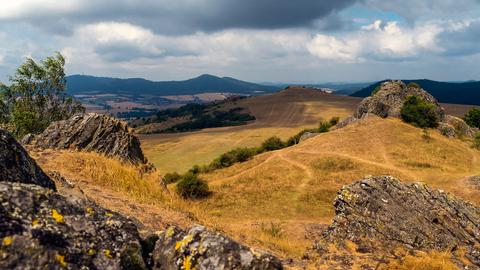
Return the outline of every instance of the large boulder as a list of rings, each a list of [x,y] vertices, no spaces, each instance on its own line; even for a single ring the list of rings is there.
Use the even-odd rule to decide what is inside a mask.
[[[23,147],[6,131],[0,129],[0,181],[16,182],[34,184],[38,185],[45,188],[49,188],[55,190],[55,183],[49,178],[29,155]]]
[[[226,270],[241,269],[255,269],[259,270],[268,269],[282,269],[282,264],[278,259],[271,255],[264,253],[256,252],[218,233],[212,232],[201,226],[195,226],[189,232],[185,232],[172,227],[161,234],[153,253],[154,269],[165,270],[190,269],[205,270],[222,269]]]
[[[346,186],[339,191],[334,203],[336,214],[333,222],[324,234],[323,239],[316,244],[318,251],[323,249],[330,243],[336,243],[348,240],[353,242],[369,252],[390,252],[399,247],[412,250],[428,250],[451,251],[464,246],[467,250],[467,257],[475,266],[480,266],[480,209],[443,191],[432,189],[422,184],[405,184],[390,176],[382,176],[378,177],[368,177],[356,183]]]
[[[41,148],[64,149],[73,149],[96,152],[128,162],[135,164],[143,164],[147,162],[142,152],[138,138],[131,132],[126,123],[109,116],[92,113],[88,114],[79,114],[74,116],[67,120],[52,123],[42,134],[38,135],[33,139],[27,140],[36,147]]]
[[[53,191],[33,185],[5,182],[0,182],[0,269],[146,269],[140,237],[134,224],[128,219],[100,207],[91,202],[75,197],[64,197]]]
[[[354,115],[355,118],[359,119],[363,118],[366,114],[374,114],[383,118],[390,117],[400,117],[400,112],[402,107],[408,96],[413,95],[420,97],[422,99],[435,105],[436,109],[435,110],[437,117],[441,122],[444,118],[444,109],[439,104],[435,98],[426,91],[415,85],[406,85],[401,81],[389,81],[382,83],[378,91],[371,96],[364,99],[359,105]]]

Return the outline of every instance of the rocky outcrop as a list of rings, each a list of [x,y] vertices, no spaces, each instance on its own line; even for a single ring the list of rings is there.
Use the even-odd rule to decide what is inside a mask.
[[[401,81],[389,81],[382,83],[378,91],[371,96],[364,99],[359,105],[354,115],[355,118],[360,119],[366,114],[374,114],[383,118],[390,117],[400,117],[400,112],[402,107],[408,96],[413,95],[417,96],[426,101],[435,105],[436,109],[435,110],[437,117],[441,122],[444,118],[445,112],[434,97],[424,90],[417,86],[407,86]]]
[[[480,209],[451,195],[440,190],[434,190],[422,184],[404,184],[389,175],[379,177],[369,177],[353,184],[346,186],[339,191],[334,203],[336,215],[332,224],[324,234],[323,239],[317,243],[316,248],[320,251],[329,243],[336,243],[348,240],[353,242],[369,252],[389,252],[398,247],[414,250],[431,250],[452,251],[460,247],[466,247],[468,251],[467,258],[474,264],[480,267]]]
[[[4,181],[26,183],[39,185],[39,186],[55,190],[55,184],[42,170],[19,143],[6,131],[0,129],[0,182]]]
[[[443,122],[439,123],[439,127],[438,128],[442,134],[450,138],[472,138],[480,131],[476,128],[473,128],[466,124],[464,120],[450,115],[446,115]]]
[[[127,124],[109,116],[91,113],[76,115],[67,120],[52,123],[42,134],[36,136],[25,141],[30,141],[33,146],[40,148],[65,149],[72,149],[96,152],[128,162],[135,164],[145,164],[146,160],[140,147],[140,143],[138,139],[129,129]]]
[[[218,233],[212,232],[207,230],[201,226],[195,226],[187,233],[172,227],[162,234],[157,242],[153,256],[155,263],[154,269],[168,270],[187,269],[195,269],[200,270],[205,269],[222,269],[227,270],[232,269],[282,269],[282,265],[278,259],[270,255],[263,253],[255,252]]]
[[[32,185],[18,183],[0,182],[0,269],[146,269],[142,252],[141,241],[135,226],[131,221],[115,213],[104,209],[88,201],[74,197],[66,198],[53,191]]]

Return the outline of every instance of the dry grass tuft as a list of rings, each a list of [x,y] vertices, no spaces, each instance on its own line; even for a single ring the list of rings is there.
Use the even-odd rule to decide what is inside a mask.
[[[433,252],[423,253],[418,256],[407,255],[399,261],[394,261],[385,266],[382,266],[378,269],[401,270],[454,270],[461,269],[452,262],[452,258],[451,254],[445,252],[441,252],[431,251]]]

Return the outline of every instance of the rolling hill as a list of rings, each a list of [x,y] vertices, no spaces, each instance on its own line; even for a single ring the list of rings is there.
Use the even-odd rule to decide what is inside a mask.
[[[402,80],[407,84],[411,82],[417,83],[424,89],[430,93],[442,103],[462,104],[473,105],[480,105],[480,81],[458,82],[444,82],[422,79],[418,80]],[[351,96],[358,97],[366,97],[370,95],[374,89],[384,81],[382,81],[371,85],[361,90],[351,94]]]
[[[267,92],[273,92],[280,89],[275,86],[267,86],[243,81],[228,77],[222,78],[206,74],[198,77],[182,81],[160,81],[156,82],[140,78],[133,78],[125,79],[79,75],[67,76],[67,90],[70,95],[101,93],[116,94],[149,95],[163,96],[172,95],[187,95],[198,94],[208,92],[231,92],[241,94],[255,94]]]

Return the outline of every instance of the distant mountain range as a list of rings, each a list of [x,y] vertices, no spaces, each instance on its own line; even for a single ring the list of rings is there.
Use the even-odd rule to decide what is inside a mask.
[[[456,82],[442,82],[423,79],[418,80],[402,80],[406,83],[414,82],[420,85],[424,89],[434,96],[438,100],[443,103],[463,104],[472,105],[480,105],[480,81]],[[381,81],[364,88],[350,95],[352,96],[357,97],[365,97],[370,96],[373,90],[384,81]]]
[[[160,81],[156,82],[140,78],[121,79],[117,78],[100,77],[81,75],[73,75],[67,77],[67,92],[72,95],[100,93],[142,95],[190,95],[208,92],[226,92],[244,94],[255,94],[278,91],[280,88],[277,86],[262,85],[239,80],[233,78],[227,77],[222,78],[206,74],[198,77],[182,81]]]

